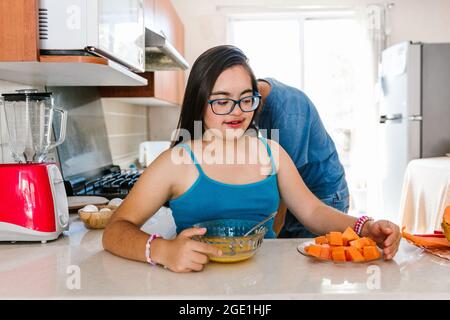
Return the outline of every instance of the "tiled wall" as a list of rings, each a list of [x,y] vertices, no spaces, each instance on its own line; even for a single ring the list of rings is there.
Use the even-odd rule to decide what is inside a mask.
[[[111,99],[102,99],[102,104],[105,116],[107,130],[113,163],[119,165],[123,168],[127,168],[132,163],[138,164],[139,150],[139,144],[144,141],[150,140],[154,141],[159,140],[163,140],[170,141],[172,133],[177,127],[180,110],[180,107],[164,105],[159,106],[152,103],[152,106],[138,105],[123,102]]]
[[[136,162],[139,156],[139,144],[144,141],[148,140],[148,107],[140,105],[134,105],[110,99],[102,99],[102,104],[105,117],[106,125],[113,163],[125,168],[131,164]]]
[[[176,128],[178,123],[180,111],[180,106],[153,106],[148,108],[149,134],[149,140],[171,140],[172,133]]]

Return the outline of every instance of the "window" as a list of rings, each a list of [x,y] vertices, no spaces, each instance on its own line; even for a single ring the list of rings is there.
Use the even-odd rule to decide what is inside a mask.
[[[296,19],[276,20],[270,20],[261,19],[257,20],[232,20],[230,27],[230,31],[231,43],[243,50],[245,54],[249,57],[249,63],[258,78],[271,77],[278,79],[289,85],[299,88],[303,85],[301,80],[302,74],[302,56],[300,38],[301,40],[301,20]]]
[[[250,64],[258,78],[272,77],[305,92],[314,103],[328,132],[334,141],[341,160],[345,168],[350,189],[355,196],[365,183],[367,169],[365,165],[366,147],[363,139],[367,134],[367,109],[370,105],[368,98],[371,94],[372,86],[370,48],[365,36],[365,30],[352,15],[347,15],[340,17],[309,17],[300,16],[273,19],[260,17],[230,19],[230,43],[242,49],[249,58]],[[364,200],[355,199],[358,203],[353,203],[353,209],[361,213],[365,211]]]

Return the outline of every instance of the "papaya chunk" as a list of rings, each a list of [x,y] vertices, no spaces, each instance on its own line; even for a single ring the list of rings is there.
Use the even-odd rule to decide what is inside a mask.
[[[329,235],[329,244],[332,246],[343,246],[342,233],[340,232],[330,232]]]
[[[321,250],[320,257],[324,259],[330,260],[332,259],[331,248],[327,245],[322,245]]]
[[[328,242],[326,238],[326,236],[320,236],[315,238],[315,243],[319,245],[326,244],[328,244]]]
[[[348,243],[351,241],[356,240],[360,238],[356,232],[350,227],[347,227],[347,228],[342,235],[342,237],[345,241],[346,239]]]
[[[317,245],[311,245],[307,247],[305,249],[308,254],[315,257],[320,257],[321,253],[321,246]]]
[[[375,241],[367,237],[363,237],[362,239],[364,239],[364,243],[368,246],[375,246],[377,245]]]
[[[360,262],[365,261],[365,257],[361,254],[359,250],[354,247],[348,247],[346,251],[346,253],[347,261]]]
[[[342,246],[338,246],[334,247],[331,247],[331,249],[332,257],[333,261],[345,262],[346,261],[346,257],[344,247]]]
[[[365,246],[363,249],[363,253],[364,259],[368,261],[376,259],[378,259],[380,256],[381,255],[376,246]]]
[[[366,245],[365,240],[364,241],[361,237],[360,239],[354,240],[349,242],[349,243],[351,247],[355,247],[357,249],[362,253],[363,247]]]

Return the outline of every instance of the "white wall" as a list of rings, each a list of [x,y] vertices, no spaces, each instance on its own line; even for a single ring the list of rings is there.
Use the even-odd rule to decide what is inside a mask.
[[[392,33],[387,41],[392,44],[407,40],[426,42],[450,42],[450,1],[446,0],[394,0],[395,5],[390,11],[390,17]]]
[[[277,7],[284,6],[318,6],[322,5],[334,7],[349,6],[363,6],[376,3],[393,3],[394,5],[389,11],[388,16],[391,32],[388,38],[388,45],[406,40],[429,42],[450,42],[450,0],[396,0],[388,1],[354,0],[262,0],[172,0],[172,1],[185,27],[185,53],[188,61],[191,65],[199,55],[207,49],[216,45],[225,44],[227,39],[227,21],[226,10],[218,11],[216,6],[232,6],[241,7],[243,11],[249,6],[260,6],[265,5]]]

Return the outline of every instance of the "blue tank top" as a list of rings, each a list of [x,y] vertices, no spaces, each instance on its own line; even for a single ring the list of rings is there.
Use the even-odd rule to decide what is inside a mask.
[[[266,148],[271,161],[272,171],[271,175],[260,181],[246,184],[229,184],[220,182],[210,178],[204,173],[193,152],[187,144],[180,144],[175,147],[184,147],[189,153],[191,158],[198,170],[199,176],[190,188],[184,193],[178,197],[169,201],[176,227],[178,233],[187,228],[191,227],[197,223],[210,220],[223,219],[243,219],[247,220],[260,221],[274,212],[278,210],[280,198],[279,194],[276,171],[270,148],[264,138],[260,137]],[[276,236],[272,228],[274,220],[273,218],[265,224],[268,230],[264,238],[275,238]]]

